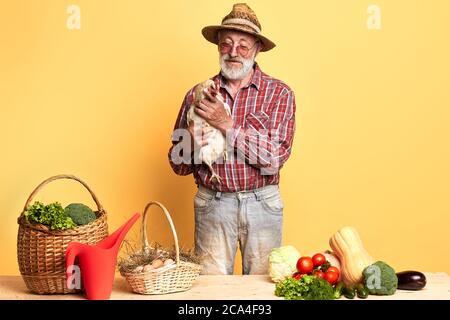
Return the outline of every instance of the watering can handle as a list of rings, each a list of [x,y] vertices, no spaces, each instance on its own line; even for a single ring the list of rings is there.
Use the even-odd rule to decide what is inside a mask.
[[[176,256],[176,264],[178,265],[180,261],[179,256],[179,250],[178,239],[176,231],[171,217],[168,211],[165,207],[165,206],[160,203],[156,201],[150,201],[146,206],[144,210],[143,217],[143,221],[141,227],[141,233],[143,246],[143,250],[146,251],[149,247],[149,245],[147,235],[147,216],[148,210],[152,205],[156,205],[160,207],[163,211],[169,223],[173,236],[175,244]]]
[[[65,267],[66,273],[66,279],[67,287],[70,288],[72,280],[71,280],[73,269],[75,265],[75,260],[79,252],[78,253],[78,248],[79,244],[77,243],[70,243],[67,248],[65,254],[65,259],[66,263]]]

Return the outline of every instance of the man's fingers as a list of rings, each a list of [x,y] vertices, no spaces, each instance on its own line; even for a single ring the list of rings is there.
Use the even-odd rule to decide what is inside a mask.
[[[206,133],[208,134],[204,134],[203,137],[204,140],[209,140],[212,134],[213,133]]]
[[[194,129],[194,138],[197,145],[201,147],[208,145],[208,139],[211,135],[213,131],[213,128],[208,126],[206,127],[198,128]],[[199,131],[196,130],[201,130],[201,132]]]
[[[205,111],[208,109],[203,106],[200,106],[195,108],[195,112],[201,117],[205,119],[208,119],[208,113]]]
[[[204,99],[200,100],[199,106],[201,104],[202,104],[207,108],[214,108],[214,103],[213,103],[207,99]]]
[[[210,128],[209,126],[207,127],[203,127],[202,132],[203,130],[203,134],[207,134],[211,132],[213,130],[211,126]]]
[[[210,103],[205,100],[201,100],[198,105],[199,106],[196,106],[194,110],[197,111],[199,109],[203,110],[204,111],[209,111],[207,110],[211,107],[207,104]]]
[[[214,101],[215,103],[217,99],[206,89],[204,91],[205,94],[208,99],[209,100],[214,103]]]
[[[195,139],[196,144],[201,147],[206,146],[204,145],[208,145],[208,140],[203,138],[204,139]]]

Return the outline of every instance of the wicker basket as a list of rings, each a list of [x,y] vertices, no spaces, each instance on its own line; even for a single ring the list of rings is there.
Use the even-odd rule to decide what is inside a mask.
[[[180,261],[179,252],[178,238],[170,215],[166,208],[159,202],[149,202],[145,208],[142,220],[141,233],[144,251],[149,250],[149,245],[147,235],[147,213],[150,206],[155,205],[159,206],[163,211],[170,225],[175,244],[176,256],[176,263],[170,266],[165,266],[145,272],[136,273],[132,272],[121,271],[121,275],[125,277],[133,292],[141,294],[165,294],[189,290],[197,278],[201,271],[201,265],[184,261]]]
[[[26,285],[30,291],[40,294],[59,294],[76,293],[81,291],[81,289],[68,289],[66,284],[65,253],[68,244],[73,241],[88,244],[96,244],[108,236],[107,215],[96,196],[86,183],[74,176],[70,175],[58,175],[49,178],[41,183],[31,194],[27,200],[22,213],[18,219],[19,226],[17,242],[17,251],[19,268]],[[48,227],[41,224],[30,224],[25,221],[24,213],[39,190],[49,183],[61,179],[71,179],[80,182],[90,193],[98,208],[96,220],[86,225],[76,227],[72,229],[51,231]]]

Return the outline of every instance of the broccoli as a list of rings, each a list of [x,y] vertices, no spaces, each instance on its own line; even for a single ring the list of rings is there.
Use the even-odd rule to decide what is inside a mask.
[[[64,209],[66,214],[78,225],[84,225],[89,223],[93,221],[97,218],[94,212],[87,206],[83,204],[79,203],[73,203],[71,204],[70,204]]]
[[[398,281],[396,274],[393,268],[389,266],[389,265],[382,261],[377,261],[377,262],[367,267],[363,271],[364,283],[368,290],[370,294],[375,295],[393,295],[397,289]]]

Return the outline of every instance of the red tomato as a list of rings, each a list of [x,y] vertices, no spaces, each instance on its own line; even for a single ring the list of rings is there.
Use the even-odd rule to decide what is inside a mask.
[[[324,255],[320,253],[316,253],[312,258],[313,263],[314,267],[317,267],[321,265],[326,262],[326,259]]]
[[[314,267],[312,259],[309,257],[302,257],[297,261],[297,265],[296,266],[298,271],[303,274],[307,274],[311,273]]]
[[[327,272],[334,272],[338,274],[339,276],[340,272],[340,271],[337,267],[331,266],[327,269]]]
[[[324,279],[330,283],[332,285],[333,285],[338,281],[339,275],[339,274],[335,272],[331,272],[327,271],[325,274]]]
[[[305,275],[300,273],[300,272],[296,272],[292,275],[292,279],[293,278],[297,280],[300,280],[302,276],[303,276]]]
[[[317,271],[314,271],[314,275],[318,278],[324,278],[325,274],[325,273],[319,270],[315,270]]]

